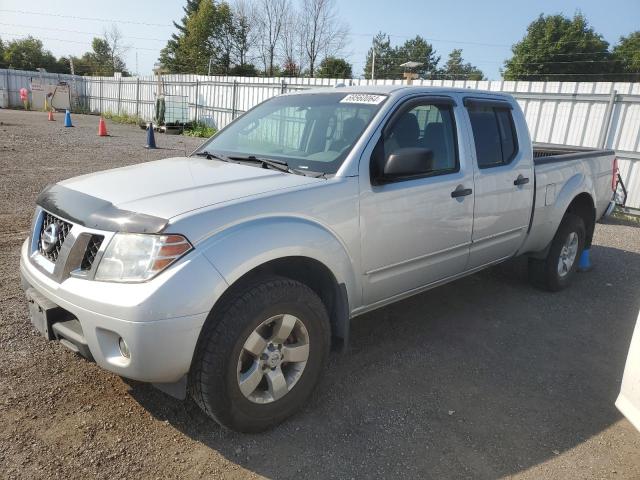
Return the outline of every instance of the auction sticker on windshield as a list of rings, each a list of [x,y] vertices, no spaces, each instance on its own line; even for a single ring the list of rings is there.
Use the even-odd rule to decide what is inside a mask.
[[[379,104],[386,98],[384,95],[364,94],[349,94],[343,98],[339,103],[350,103],[367,104],[371,104],[375,105]]]

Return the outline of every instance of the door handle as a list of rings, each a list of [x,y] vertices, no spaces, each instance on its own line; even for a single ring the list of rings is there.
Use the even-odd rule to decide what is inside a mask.
[[[524,185],[529,183],[529,178],[522,176],[524,175],[519,175],[515,181],[514,179],[514,184],[515,186],[519,186]]]
[[[451,197],[454,198],[462,197],[467,196],[472,194],[472,189],[468,188],[462,188],[460,185],[457,189],[452,192],[451,193]]]

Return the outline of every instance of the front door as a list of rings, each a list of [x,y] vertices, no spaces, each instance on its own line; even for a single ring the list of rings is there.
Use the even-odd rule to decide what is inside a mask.
[[[416,289],[463,271],[467,262],[472,231],[473,198],[472,171],[467,160],[466,145],[459,149],[457,139],[461,136],[457,130],[453,102],[424,98],[412,100],[399,107],[374,151],[371,162],[377,162],[380,155],[386,157],[400,149],[421,147],[432,151],[431,169],[423,175],[377,185],[366,170],[361,169],[360,222],[362,247],[363,289],[365,304],[369,305]]]

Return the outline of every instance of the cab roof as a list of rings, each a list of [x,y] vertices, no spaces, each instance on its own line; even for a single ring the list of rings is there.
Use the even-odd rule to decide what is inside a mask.
[[[292,94],[299,94],[308,93],[316,94],[345,92],[343,93],[381,94],[393,96],[407,94],[407,93],[444,94],[490,95],[494,97],[511,98],[508,93],[484,90],[464,88],[429,86],[399,85],[365,85],[363,86],[353,86],[325,87],[313,88],[306,90],[299,90]]]

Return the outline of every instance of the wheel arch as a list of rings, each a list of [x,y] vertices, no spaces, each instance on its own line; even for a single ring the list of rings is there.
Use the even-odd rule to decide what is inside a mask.
[[[356,281],[355,268],[346,247],[335,234],[322,225],[304,218],[270,217],[237,225],[209,239],[203,247],[205,255],[229,285],[213,306],[213,313],[229,294],[257,276],[271,274],[287,277],[309,286],[323,301],[331,320],[332,344],[336,349],[347,345],[348,339],[350,311],[359,300],[359,286]]]
[[[302,256],[288,256],[274,259],[259,265],[247,272],[230,285],[216,303],[211,314],[215,316],[216,308],[223,304],[226,298],[233,295],[238,289],[243,289],[247,285],[259,278],[274,275],[288,278],[304,284],[310,288],[319,296],[326,308],[331,322],[332,348],[339,350],[345,347],[348,343],[349,325],[349,303],[345,283],[339,283],[332,271],[324,264],[313,258]]]
[[[590,248],[594,232],[596,220],[596,210],[593,198],[588,192],[582,192],[573,198],[573,199],[566,209],[565,215],[569,213],[573,214],[579,217],[583,220],[585,227],[585,248]]]

